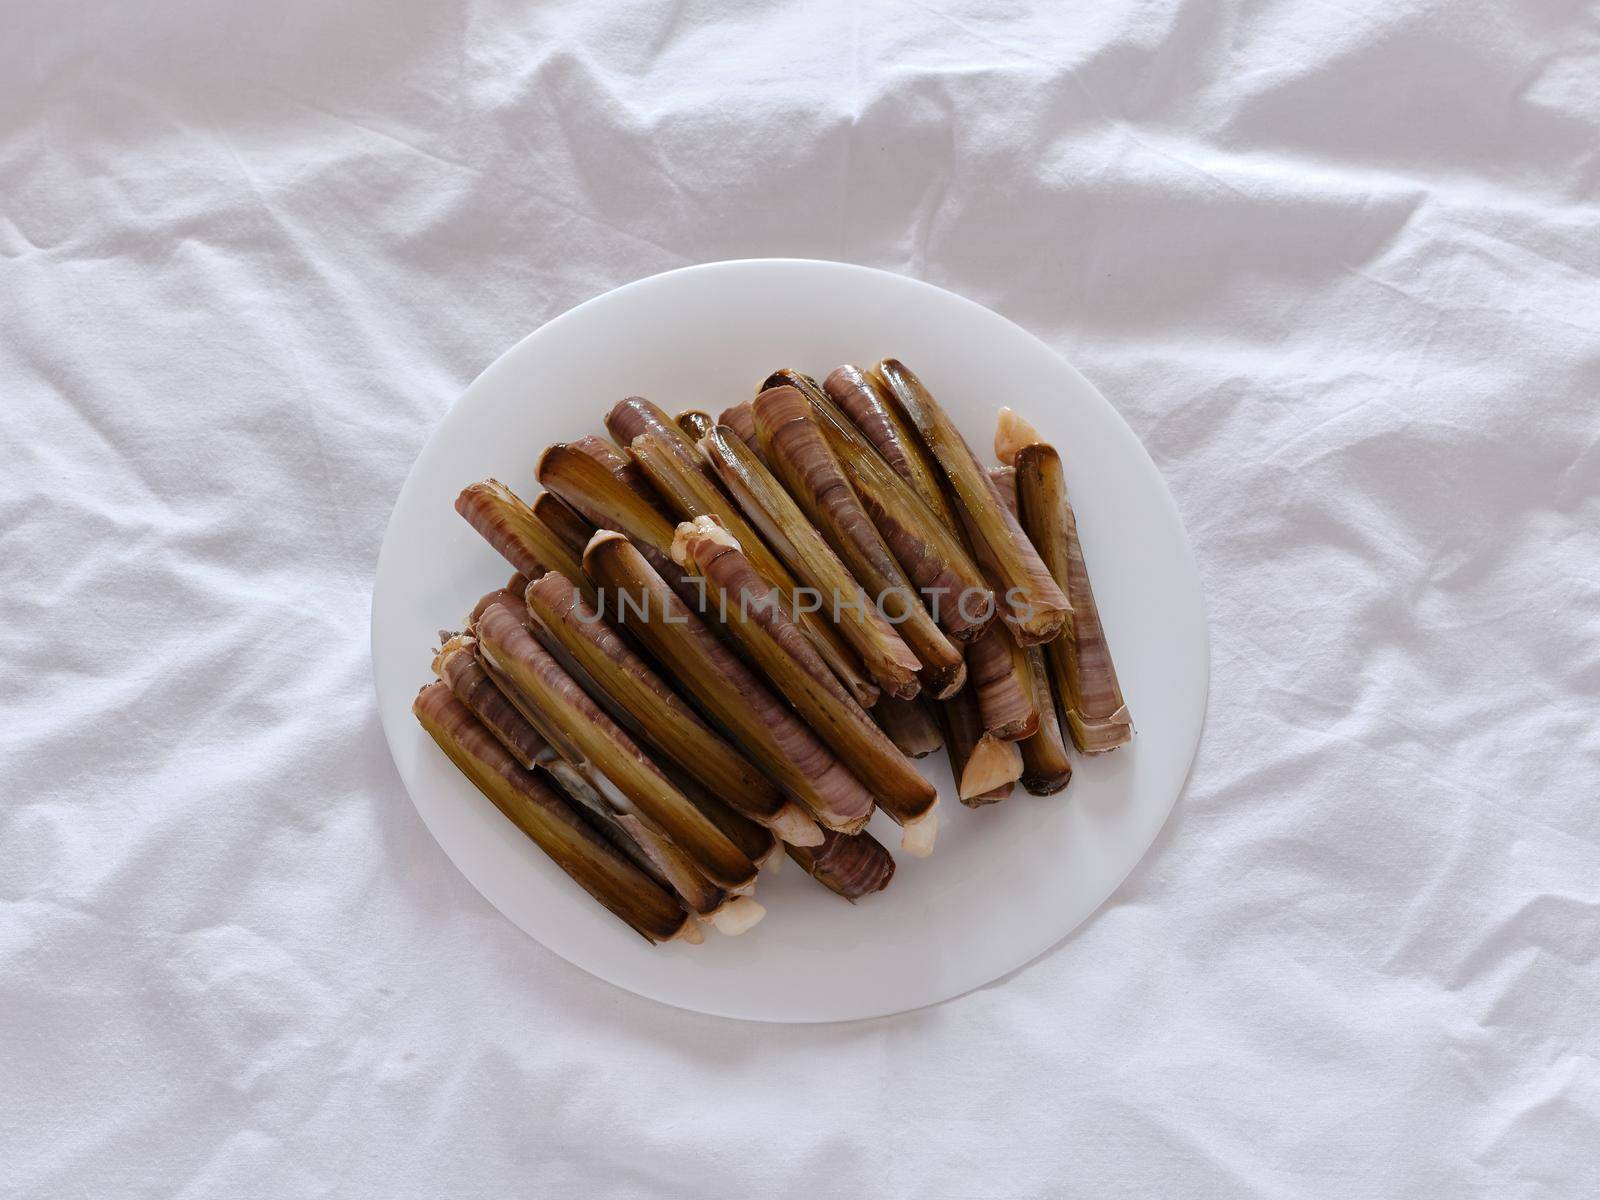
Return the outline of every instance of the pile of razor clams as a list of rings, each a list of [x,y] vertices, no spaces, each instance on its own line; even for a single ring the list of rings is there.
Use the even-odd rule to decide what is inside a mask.
[[[852,902],[888,887],[896,867],[888,849],[865,829],[874,809],[901,826],[901,850],[918,858],[935,851],[939,793],[912,761],[945,749],[961,804],[976,808],[1008,799],[1017,785],[1039,797],[1063,792],[1072,777],[1071,754],[1104,754],[1131,740],[1132,728],[1086,570],[1059,454],[1010,408],[999,410],[992,467],[984,464],[919,378],[897,359],[869,369],[842,365],[824,380],[786,369],[767,377],[755,398],[720,413],[668,413],[640,396],[616,404],[599,435],[550,446],[539,459],[531,504],[493,478],[465,487],[455,508],[516,572],[477,602],[458,633],[445,630],[413,712],[429,735],[481,793],[593,898],[651,943],[744,933],[763,918],[756,881],[786,855],[825,888]]]

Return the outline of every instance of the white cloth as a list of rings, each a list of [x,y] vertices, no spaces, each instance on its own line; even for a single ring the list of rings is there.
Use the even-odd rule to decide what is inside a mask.
[[[1600,1191],[1600,712],[1600,219],[1596,24],[1580,3],[1009,4],[523,5],[375,0],[120,4],[24,0],[0,37],[0,581],[0,796],[0,1191],[9,1197],[574,1196],[1587,1196]],[[398,784],[376,722],[366,646],[370,580],[389,507],[416,452],[468,380],[524,332],[610,286],[691,261],[763,255],[845,258],[928,278],[993,307],[1047,338],[1113,399],[1163,468],[1187,521],[1208,590],[1214,645],[1210,717],[1190,785],[1149,857],[1101,913],[1043,961],[955,1003],[865,1025],[779,1029],[691,1016],[615,991],[543,951],[479,899],[432,842]]]

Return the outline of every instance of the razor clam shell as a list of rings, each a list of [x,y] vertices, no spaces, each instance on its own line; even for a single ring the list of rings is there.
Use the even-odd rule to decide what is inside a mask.
[[[939,698],[959,688],[963,673],[961,651],[941,631],[858,498],[845,471],[833,453],[803,396],[793,387],[777,387],[763,392],[754,403],[758,437],[773,471],[875,602],[920,662],[930,694]]]
[[[580,886],[647,940],[660,943],[684,935],[694,923],[681,904],[604,840],[560,796],[525,769],[493,738],[440,680],[422,689],[412,707],[416,717],[442,750],[486,797]]]
[[[877,699],[879,690],[837,628],[814,611],[805,611],[795,601],[796,580],[778,556],[767,546],[701,464],[692,445],[686,451],[680,441],[671,440],[651,429],[634,437],[629,451],[681,520],[712,517],[738,540],[755,568],[775,590],[831,671],[863,707],[871,707]]]
[[[784,561],[798,581],[823,597],[833,596],[836,605],[832,615],[839,630],[884,692],[878,703],[891,698],[908,700],[920,690],[916,675],[922,663],[888,623],[848,569],[787,492],[742,440],[726,427],[716,427],[700,442],[699,449],[711,468],[763,538]]]
[[[532,769],[549,746],[512,702],[503,694],[478,661],[474,649],[475,639],[460,634],[446,641],[434,658],[433,668],[437,676],[448,685],[455,696],[501,743],[524,768]]]
[[[1048,567],[1073,600],[1073,619],[1069,628],[1046,648],[1059,700],[1075,745],[1082,753],[1104,753],[1127,743],[1133,735],[1132,720],[1122,693],[1089,578],[1059,456],[1053,447],[1037,442],[1019,451],[1017,476],[1019,502],[1028,526],[1038,539]]]
[[[558,751],[576,765],[589,764],[615,788],[627,805],[683,850],[710,882],[733,892],[743,889],[755,878],[755,865],[666,776],[623,729],[616,724],[540,644],[510,605],[494,604],[482,614],[476,626],[481,649],[544,719],[534,723]],[[554,738],[546,728],[560,731]]]
[[[976,555],[996,595],[1001,615],[1021,645],[1045,643],[1057,636],[1072,613],[1066,596],[1048,571],[1019,523],[1005,508],[987,472],[952,421],[914,374],[896,359],[884,359],[875,369],[897,405],[936,461],[957,502],[956,506],[972,540]]]
[[[592,542],[585,555],[585,568],[594,584],[612,596],[631,596],[634,602],[620,604],[617,620],[693,698],[703,713],[796,799],[802,802],[825,827],[847,832],[858,830],[870,816],[874,798],[817,736],[691,608],[683,604],[635,546],[618,534],[601,532]]]
[[[868,786],[882,809],[903,825],[924,816],[937,801],[937,793],[824,668],[796,626],[773,600],[773,592],[726,532],[703,518],[680,526],[674,552],[681,566],[691,562],[729,609],[739,614],[727,624],[774,684],[859,780]]]
[[[689,776],[757,822],[774,818],[785,802],[777,786],[715,732],[629,645],[569,581],[553,573],[531,583],[524,596],[540,639],[553,654],[555,641],[598,695],[616,717]]]
[[[822,845],[809,848],[788,848],[789,856],[816,880],[851,903],[887,887],[895,871],[894,860],[885,847],[867,832],[849,835],[828,831]]]
[[[493,478],[464,487],[455,504],[456,509],[480,535],[520,573],[533,578],[552,570],[581,579],[581,567],[578,559],[545,524],[536,518],[531,508],[505,485]]]

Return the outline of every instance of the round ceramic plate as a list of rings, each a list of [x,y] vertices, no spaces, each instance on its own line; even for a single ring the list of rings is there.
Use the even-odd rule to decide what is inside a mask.
[[[399,496],[382,547],[373,596],[372,657],[383,726],[402,780],[424,821],[458,868],[509,919],[564,959],[619,987],[682,1008],[752,1020],[818,1022],[888,1015],[957,996],[1030,962],[1068,934],[1111,894],[1153,842],[1184,783],[1202,726],[1208,679],[1207,631],[1197,568],[1165,482],[1128,426],[1086,379],[1032,335],[977,304],[925,283],[858,266],[804,260],[750,260],[689,267],[629,284],[577,307],[513,346],[472,384],[425,446]],[[452,509],[462,486],[492,476],[531,499],[536,459],[548,444],[600,431],[607,408],[627,394],[646,395],[672,413],[693,407],[713,412],[748,398],[771,370],[788,365],[820,376],[843,362],[869,364],[892,355],[911,366],[987,459],[997,408],[1010,404],[1061,450],[1091,577],[1137,734],[1131,745],[1095,759],[1075,758],[1071,786],[1052,798],[1017,792],[1004,803],[971,811],[958,803],[942,753],[919,761],[942,792],[937,852],[923,861],[896,853],[898,869],[888,889],[851,906],[789,863],[757,889],[767,918],[744,936],[653,947],[592,901],[460,776],[409,712],[441,627],[458,628],[477,596],[503,583],[510,569]],[[871,829],[893,851],[898,829],[878,813]]]

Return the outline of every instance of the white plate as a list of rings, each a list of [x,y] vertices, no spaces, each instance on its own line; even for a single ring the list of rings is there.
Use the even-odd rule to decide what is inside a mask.
[[[1035,337],[979,305],[922,282],[852,265],[802,260],[749,260],[692,267],[638,281],[580,305],[512,347],[473,383],[425,446],[399,496],[383,543],[373,595],[372,655],[382,721],[398,770],[423,820],[462,873],[509,919],[571,963],[635,993],[687,1009],[753,1020],[816,1022],[864,1018],[912,1009],[965,993],[1031,961],[1067,935],[1111,894],[1151,845],[1184,783],[1202,725],[1208,682],[1208,640],[1198,573],[1179,517],[1158,471],[1128,426],[1088,382]],[[1075,758],[1073,783],[1054,798],[1017,793],[1004,803],[970,812],[957,802],[942,754],[921,761],[940,787],[942,824],[935,855],[923,861],[896,854],[898,869],[888,889],[851,907],[790,864],[758,888],[767,918],[741,938],[709,936],[703,946],[650,946],[585,895],[463,779],[416,723],[409,710],[441,627],[458,627],[476,597],[502,582],[511,570],[452,510],[464,485],[492,475],[530,499],[537,456],[550,443],[600,431],[608,407],[629,393],[648,396],[671,412],[693,407],[716,412],[749,396],[770,370],[789,365],[819,375],[844,362],[868,364],[889,355],[910,364],[987,458],[996,408],[1010,404],[1061,450],[1092,578],[1137,734],[1131,746],[1093,760]],[[872,830],[893,850],[899,831],[879,813]]]

